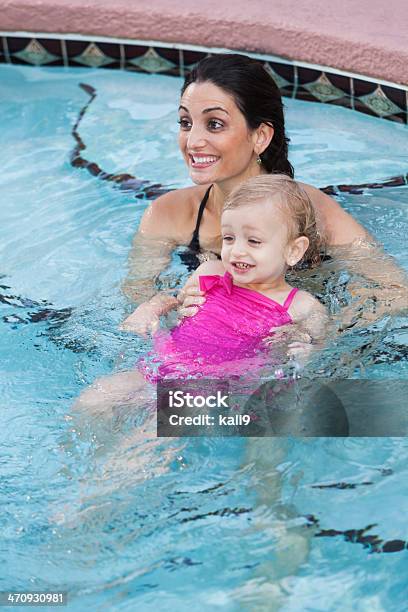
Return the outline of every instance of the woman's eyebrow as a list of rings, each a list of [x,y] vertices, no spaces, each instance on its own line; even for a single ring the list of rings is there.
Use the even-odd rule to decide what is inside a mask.
[[[221,111],[227,114],[229,114],[228,111],[221,107],[217,106],[215,107],[211,107],[203,110],[202,113],[209,113],[215,111]]]
[[[221,107],[217,106],[215,107],[210,107],[203,110],[202,113],[203,114],[209,113],[215,111],[221,111],[227,114],[229,114],[227,110]],[[181,105],[180,105],[178,109],[179,111],[182,110],[186,112],[187,113],[189,113],[189,111],[185,106]]]

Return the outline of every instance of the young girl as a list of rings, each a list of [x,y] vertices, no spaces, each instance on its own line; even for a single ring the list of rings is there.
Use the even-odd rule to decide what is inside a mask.
[[[148,331],[156,331],[153,352],[139,362],[137,372],[123,373],[100,380],[82,394],[78,402],[92,406],[123,404],[134,401],[141,390],[142,376],[152,383],[164,378],[215,377],[226,378],[256,371],[264,365],[271,364],[270,349],[265,339],[281,337],[283,329],[294,324],[295,340],[289,344],[288,354],[298,356],[309,352],[313,343],[323,338],[326,315],[324,307],[310,294],[292,287],[285,280],[286,271],[304,259],[313,262],[318,262],[322,240],[316,228],[314,209],[306,192],[289,176],[278,174],[264,174],[248,180],[233,191],[225,203],[221,219],[222,241],[221,261],[208,261],[200,265],[185,285],[185,289],[198,281],[201,289],[206,292],[206,304],[193,316],[184,320],[170,332],[158,329],[161,316],[178,302],[170,303],[167,296],[162,300],[160,296],[139,306],[124,322],[122,329],[144,334]]]

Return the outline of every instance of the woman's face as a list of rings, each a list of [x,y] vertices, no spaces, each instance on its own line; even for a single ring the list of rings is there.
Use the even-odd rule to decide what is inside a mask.
[[[179,109],[179,121],[180,125],[179,140],[179,145],[184,158],[189,169],[192,180],[195,184],[224,183],[231,182],[231,186],[259,173],[260,169],[256,162],[257,154],[254,150],[257,140],[256,131],[250,131],[243,116],[232,97],[222,89],[210,82],[190,84],[182,96]]]

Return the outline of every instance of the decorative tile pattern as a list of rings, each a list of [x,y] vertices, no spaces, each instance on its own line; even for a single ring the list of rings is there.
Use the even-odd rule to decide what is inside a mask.
[[[109,43],[66,40],[64,50],[63,48],[65,62],[70,66],[88,66],[94,68],[120,68],[120,45]]]
[[[291,82],[287,80],[276,71],[269,62],[265,62],[264,65],[265,70],[268,72],[275,82],[281,91],[282,90],[292,85],[293,81]]]
[[[37,66],[47,65],[48,66],[58,66],[63,65],[63,60],[61,54],[61,40],[24,37],[3,37],[2,42],[4,57],[4,61],[15,64]]]
[[[6,41],[5,37],[2,37],[0,40],[0,63],[4,63],[7,62],[6,56],[5,53],[6,50],[4,44]]]
[[[391,115],[383,117],[383,118],[394,122],[403,123],[403,124],[408,123],[407,113],[405,113],[401,112],[394,115]]]
[[[330,82],[325,73],[321,73],[320,77],[312,83],[304,85],[305,89],[312,93],[320,102],[328,102],[344,97],[344,92],[340,89],[336,87]]]
[[[353,101],[351,97],[352,96],[344,95],[340,98],[338,98],[328,101],[327,104],[338,106],[349,109],[353,109]]]
[[[199,61],[212,54],[204,52],[198,51],[194,51],[183,49],[183,55],[184,67],[186,72],[191,70]]]
[[[60,56],[48,51],[38,39],[31,39],[26,46],[22,49],[13,53],[13,57],[23,61],[25,63],[40,66],[50,64],[60,60]]]
[[[353,84],[354,96],[357,98],[364,95],[367,95],[374,92],[377,86],[377,83],[357,78],[353,78]]]
[[[97,68],[111,64],[114,60],[106,55],[99,47],[96,43],[90,43],[82,53],[74,57],[75,62],[85,65],[90,67]]]
[[[364,96],[360,96],[359,99],[361,101],[371,110],[376,114],[381,117],[385,117],[388,115],[392,115],[396,114],[402,110],[388,98],[383,91],[380,85],[378,85],[374,92]]]
[[[383,92],[387,97],[389,99],[397,105],[401,111],[407,108],[408,104],[408,89],[404,91],[405,90],[398,89],[394,87],[384,85],[380,85]]]
[[[267,70],[277,84],[283,96],[290,97],[294,97],[297,85],[297,79],[296,66],[289,64],[283,64],[271,61],[264,62],[265,69]]]
[[[139,58],[130,60],[129,63],[142,68],[145,72],[154,73],[158,73],[167,71],[174,68],[176,65],[158,54],[154,48],[150,47],[144,55]]]
[[[353,89],[353,80],[350,76],[331,73],[325,71],[325,76],[331,85],[341,90],[343,94],[350,97],[354,96]]]
[[[0,62],[42,66],[88,66],[94,68],[103,68],[122,69],[145,73],[160,74],[182,77],[202,59],[210,55],[211,51],[168,47],[158,47],[111,41],[100,42],[93,40],[71,40],[67,38],[45,38],[19,35],[2,37],[0,48]],[[311,66],[298,65],[294,62],[282,62],[266,57],[262,61],[265,68],[277,84],[283,96],[322,103],[334,104],[395,122],[408,123],[408,94],[406,90],[390,85],[382,85],[368,79],[333,73]]]

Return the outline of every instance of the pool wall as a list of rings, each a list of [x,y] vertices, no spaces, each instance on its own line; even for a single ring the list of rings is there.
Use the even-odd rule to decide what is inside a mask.
[[[223,47],[276,55],[300,61],[329,66],[401,84],[408,84],[408,13],[405,0],[297,0],[293,2],[285,0],[254,0],[248,1],[192,0],[154,0],[148,3],[143,0],[22,0],[0,0],[0,30],[11,32],[77,33],[86,36],[106,36],[130,39],[183,43],[211,47]]]

